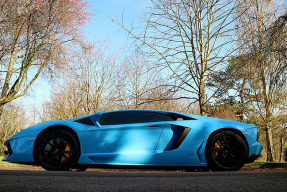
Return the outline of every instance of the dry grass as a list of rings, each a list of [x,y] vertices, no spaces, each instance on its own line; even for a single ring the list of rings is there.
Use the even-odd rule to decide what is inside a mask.
[[[11,169],[16,170],[14,169],[19,170],[44,170],[41,167],[37,166],[24,165],[13,163],[5,162],[1,160],[5,157],[0,155],[0,169]]]
[[[0,156],[0,168],[4,168],[15,167],[25,167],[25,165],[23,165],[12,163],[2,161],[2,160],[4,157],[5,156]]]

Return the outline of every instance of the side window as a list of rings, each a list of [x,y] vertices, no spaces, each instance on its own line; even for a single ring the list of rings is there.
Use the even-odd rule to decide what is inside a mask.
[[[155,116],[155,121],[154,119],[155,122],[166,121],[174,121],[174,119],[167,115],[162,114],[158,113],[156,113]]]
[[[104,126],[105,125],[112,125],[127,124],[140,123],[157,122],[166,121],[185,120],[194,120],[193,118],[177,115],[179,116],[171,116],[164,114],[153,112],[133,111],[127,111],[123,112],[117,112],[103,113],[99,121],[98,121],[100,125]]]
[[[128,112],[118,112],[106,113],[102,114],[102,116],[99,121],[99,124],[103,126],[106,125],[110,125],[127,124],[140,123],[153,122],[154,120],[154,115],[156,114],[149,112],[131,111],[126,111]]]
[[[99,122],[99,124],[103,126],[104,125],[112,125],[113,124],[113,120],[111,119],[115,119],[112,117],[115,116],[110,113],[107,114],[102,114],[102,115],[98,122]]]
[[[153,122],[154,120],[154,113],[150,112],[128,112],[128,118],[131,123],[142,123]]]

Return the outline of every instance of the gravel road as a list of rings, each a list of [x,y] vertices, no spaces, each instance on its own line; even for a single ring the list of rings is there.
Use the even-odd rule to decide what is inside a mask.
[[[58,172],[15,170],[0,170],[0,191],[46,192],[51,191],[55,192],[58,191],[214,191],[268,191],[287,192],[287,170],[280,171],[236,172]]]

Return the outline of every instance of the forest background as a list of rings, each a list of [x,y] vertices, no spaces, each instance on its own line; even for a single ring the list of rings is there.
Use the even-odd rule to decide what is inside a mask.
[[[152,0],[93,1],[81,0],[1,0],[0,5],[0,91],[0,154],[4,151],[3,142],[19,131],[35,124],[52,120],[65,120],[102,111],[122,109],[150,109],[174,111],[197,114],[249,123],[259,126],[259,142],[264,144],[261,160],[281,162],[287,157],[287,89],[286,83],[287,62],[287,13],[285,1],[273,0]]]

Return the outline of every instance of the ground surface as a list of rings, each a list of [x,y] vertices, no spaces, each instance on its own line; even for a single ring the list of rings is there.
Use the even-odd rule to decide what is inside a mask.
[[[262,171],[281,170],[287,170],[287,163],[274,163],[258,161],[253,162],[255,163],[245,164],[244,167],[239,170],[241,171]],[[39,166],[35,166],[23,165],[1,161],[1,160],[5,157],[0,155],[0,170],[44,170]],[[122,172],[124,171],[135,172],[139,172],[144,170],[142,170],[136,169],[138,170],[124,170],[106,169],[89,169],[86,171],[109,172],[118,171]],[[176,170],[176,172],[184,172],[184,170]],[[159,170],[156,170],[152,172],[158,172]],[[162,173],[164,170],[160,170]]]
[[[52,172],[44,171],[10,170],[0,170],[0,191],[22,191],[27,192],[66,191],[261,191],[268,191],[287,192],[287,170],[275,171],[265,171],[259,172],[255,171],[233,172],[151,172]]]
[[[171,171],[165,170],[144,170],[136,169],[132,170],[116,169],[89,169],[85,172],[50,172],[44,171],[40,166],[27,166],[0,161],[0,192],[5,191],[23,191],[28,192],[39,191],[43,192],[48,191],[283,191],[287,192],[287,163],[280,163],[256,162],[251,164],[247,164],[238,172],[185,172],[185,170],[175,170]]]

